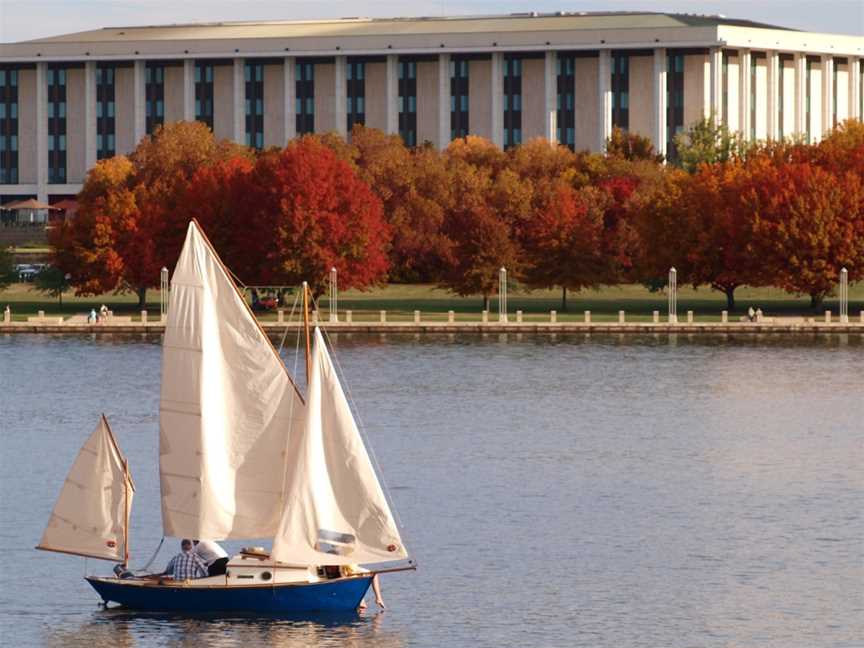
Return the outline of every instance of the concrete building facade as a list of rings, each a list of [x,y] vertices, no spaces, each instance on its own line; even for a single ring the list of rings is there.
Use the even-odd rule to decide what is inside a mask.
[[[55,201],[78,192],[88,169],[99,159],[132,151],[140,139],[164,123],[182,120],[204,121],[217,136],[256,147],[281,146],[299,134],[335,131],[346,136],[356,122],[400,135],[407,144],[444,147],[453,139],[474,133],[507,148],[538,137],[574,148],[600,151],[615,126],[650,137],[657,151],[671,155],[674,135],[702,117],[713,115],[749,140],[801,136],[814,142],[840,122],[864,115],[864,38],[805,32],[714,16],[637,13],[562,13],[460,18],[348,19],[307,22],[226,23],[151,27],[116,27],[0,46],[0,203],[23,196]]]

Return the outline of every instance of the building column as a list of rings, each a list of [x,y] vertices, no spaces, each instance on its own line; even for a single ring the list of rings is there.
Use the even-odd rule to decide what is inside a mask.
[[[722,123],[723,119],[722,111],[723,91],[723,68],[722,64],[723,56],[722,48],[711,48],[709,52],[710,78],[710,102],[709,111],[717,124]]]
[[[494,144],[503,149],[503,53],[499,52],[493,52],[491,60],[491,75],[490,100],[491,104],[490,108],[491,118],[491,138]]]
[[[806,83],[806,55],[797,51],[794,55],[795,83],[795,134],[800,135],[804,135],[807,131],[805,122],[806,116],[806,98],[807,94]]]
[[[36,104],[35,108],[36,118],[36,144],[37,180],[37,199],[42,202],[47,202],[48,198],[47,190],[48,178],[48,139],[47,106],[47,64],[39,61],[36,65]]]
[[[702,89],[702,117],[708,120],[711,116],[712,108],[711,100],[712,94],[711,61],[710,51],[705,57],[702,68],[702,78],[703,82]]]
[[[667,58],[665,48],[656,48],[654,52],[653,67],[653,106],[652,129],[652,140],[656,153],[666,156],[667,150]]]
[[[833,92],[834,88],[834,61],[832,55],[823,55],[821,58],[821,69],[822,81],[821,85],[822,103],[821,134],[827,134],[834,126],[833,122],[834,108],[834,96]]]
[[[283,117],[283,131],[286,143],[296,138],[296,61],[295,57],[285,57],[283,64],[283,100],[284,104]]]
[[[146,82],[145,71],[146,61],[137,59],[134,63],[133,75],[134,91],[134,107],[133,111],[135,146],[137,146],[146,134]]]
[[[556,69],[557,63],[557,55],[555,51],[545,51],[544,70],[545,106],[544,115],[544,135],[548,142],[553,144],[557,143],[557,73]]]
[[[386,64],[386,130],[387,134],[399,134],[398,92],[398,55],[387,55]]]
[[[598,86],[597,90],[598,108],[598,138],[596,146],[599,152],[605,152],[606,143],[612,133],[612,96],[611,83],[612,65],[611,50],[599,50],[598,67]]]
[[[451,109],[450,54],[440,54],[438,60],[438,137],[437,146],[439,150],[443,150],[449,145],[451,133]]]
[[[336,131],[345,138],[347,138],[347,85],[346,80],[347,56],[336,56],[334,60],[334,116],[336,124]]]
[[[96,128],[97,124],[96,111],[96,61],[89,61],[85,63],[85,102],[84,109],[85,131],[84,143],[85,145],[85,171],[89,171],[96,164],[97,158],[97,137]]]
[[[195,121],[196,116],[195,111],[195,63],[194,59],[185,59],[183,62],[183,119],[190,122]]]
[[[853,57],[849,57],[848,61],[849,99],[849,117],[860,120],[864,118],[860,111],[860,98],[862,90],[860,75],[860,67],[862,63],[861,59]]]
[[[779,108],[780,94],[781,90],[779,86],[779,52],[770,50],[767,54],[767,138],[773,140],[778,139],[779,131]]]
[[[740,49],[738,57],[739,67],[739,95],[738,99],[739,105],[739,132],[745,141],[750,141],[751,137],[751,109],[752,105],[751,94],[751,64],[752,56],[750,50]]]
[[[245,118],[246,114],[245,107],[245,60],[242,58],[234,58],[233,63],[233,141],[239,144],[245,144]]]

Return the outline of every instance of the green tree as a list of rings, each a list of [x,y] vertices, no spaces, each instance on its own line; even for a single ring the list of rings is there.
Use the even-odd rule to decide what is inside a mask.
[[[686,171],[693,173],[698,169],[699,165],[704,163],[711,164],[719,162],[725,162],[736,157],[740,157],[744,151],[744,143],[739,133],[731,133],[725,124],[718,123],[713,116],[709,118],[704,118],[695,123],[686,131],[675,136],[675,145],[677,153],[677,164]]]
[[[0,248],[0,289],[3,289],[14,283],[19,279],[13,263],[13,256],[10,250],[5,248]]]
[[[35,276],[35,286],[38,291],[53,297],[58,297],[60,307],[62,308],[62,294],[71,288],[71,276],[56,266],[48,266]]]

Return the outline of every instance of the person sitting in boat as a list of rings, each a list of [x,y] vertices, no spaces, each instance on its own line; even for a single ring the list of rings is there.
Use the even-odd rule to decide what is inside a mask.
[[[193,544],[191,540],[187,539],[183,539],[181,543],[181,552],[172,558],[162,575],[172,576],[174,580],[189,580],[208,576],[207,567],[200,557],[193,550]]]
[[[198,555],[207,566],[208,576],[222,575],[226,573],[229,558],[224,549],[215,542],[210,540],[201,540],[193,539],[194,549],[194,553]]]

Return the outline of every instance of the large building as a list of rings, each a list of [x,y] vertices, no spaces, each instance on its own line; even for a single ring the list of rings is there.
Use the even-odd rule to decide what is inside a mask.
[[[133,150],[139,140],[165,122],[194,119],[207,123],[217,136],[257,147],[280,146],[301,133],[335,131],[346,135],[355,122],[399,134],[409,146],[429,142],[438,147],[467,134],[481,135],[506,148],[539,136],[578,149],[600,150],[615,126],[648,136],[660,152],[670,153],[674,134],[711,113],[750,140],[800,135],[812,141],[843,120],[862,116],[864,38],[804,32],[723,17],[645,13],[531,14],[479,17],[254,22],[109,28],[0,46],[0,203],[25,196],[54,201],[78,192],[87,171],[97,160]]]

